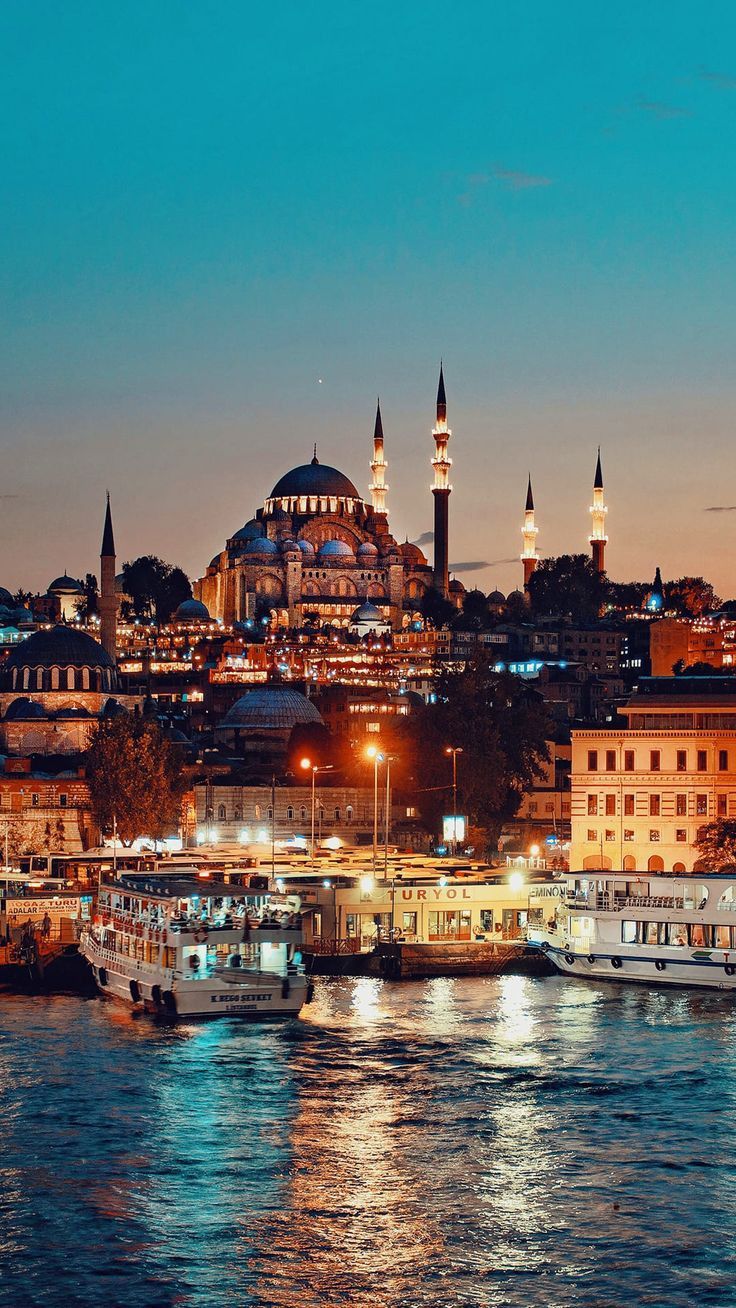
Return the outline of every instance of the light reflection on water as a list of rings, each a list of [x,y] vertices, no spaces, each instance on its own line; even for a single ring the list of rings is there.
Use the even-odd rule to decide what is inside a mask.
[[[728,996],[508,977],[393,984],[358,977],[321,983],[304,1021],[259,1028],[223,1021],[164,1029],[112,1005],[72,1000],[4,1000],[0,1020],[0,1304],[253,1305],[257,1308],[478,1305],[599,1307],[626,1304],[736,1305],[736,1186],[731,1160],[736,1019]]]

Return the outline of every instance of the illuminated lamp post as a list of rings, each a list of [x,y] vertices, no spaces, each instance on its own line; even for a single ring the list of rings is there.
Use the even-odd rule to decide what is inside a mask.
[[[300,766],[305,770],[311,770],[311,829],[310,856],[312,867],[314,867],[315,859],[315,816],[316,794],[316,777],[317,773],[332,770],[334,765],[329,765],[321,766],[313,765],[310,759],[305,757],[300,760]]]
[[[386,788],[385,811],[385,838],[384,861],[384,882],[388,881],[388,858],[389,836],[390,812],[390,768],[391,762],[397,761],[397,756],[387,755],[385,756],[386,768]]]
[[[383,754],[374,746],[369,746],[366,751],[366,757],[373,759],[374,769],[374,802],[373,825],[373,873],[375,878],[377,863],[378,833],[378,766],[379,762],[383,761]]]
[[[452,760],[453,778],[452,782],[453,798],[453,835],[452,848],[453,856],[457,855],[457,754],[464,752],[462,747],[446,747],[445,752],[448,756],[452,755]]]

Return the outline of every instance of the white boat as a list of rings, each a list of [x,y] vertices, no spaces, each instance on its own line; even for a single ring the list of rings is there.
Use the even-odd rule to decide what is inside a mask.
[[[586,978],[736,990],[736,874],[634,874],[596,871],[568,875],[566,894],[550,917],[548,907],[530,908],[527,941],[541,948],[560,972]]]
[[[301,963],[301,924],[282,925],[255,915],[266,906],[267,896],[254,894],[242,886],[172,878],[153,881],[132,875],[100,887],[96,912],[90,925],[81,932],[80,951],[90,964],[102,993],[169,1018],[207,1018],[233,1015],[251,1020],[296,1016],[312,996],[312,988]]]

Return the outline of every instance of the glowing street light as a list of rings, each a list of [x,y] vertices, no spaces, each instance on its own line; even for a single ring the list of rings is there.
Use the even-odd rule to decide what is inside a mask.
[[[369,746],[366,750],[366,756],[374,762],[374,810],[373,833],[373,871],[375,876],[377,861],[378,833],[378,768],[379,762],[383,761],[383,754],[378,750],[376,746]]]
[[[454,857],[457,853],[457,754],[464,752],[462,747],[456,747],[448,746],[445,750],[445,754],[452,757],[453,778],[452,782],[453,796],[453,828],[452,851]]]
[[[516,893],[520,892],[524,886],[525,882],[523,874],[519,872],[513,872],[509,878],[509,888]]]
[[[312,866],[314,868],[315,854],[315,813],[316,791],[316,777],[317,773],[333,770],[333,765],[318,766],[313,764],[310,758],[305,757],[300,760],[300,768],[311,771],[311,827],[310,858]]]

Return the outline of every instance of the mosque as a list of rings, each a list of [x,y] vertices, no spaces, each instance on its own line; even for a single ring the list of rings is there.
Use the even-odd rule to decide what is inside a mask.
[[[257,608],[269,608],[278,626],[299,627],[313,614],[321,622],[345,627],[360,622],[369,605],[376,622],[400,629],[419,617],[422,598],[432,588],[459,605],[465,589],[460,582],[449,579],[448,515],[450,459],[446,450],[451,433],[447,425],[444,378],[441,366],[437,396],[433,490],[435,510],[434,559],[433,565],[413,542],[398,543],[390,531],[386,503],[388,489],[381,412],[377,406],[373,442],[371,501],[368,505],[348,476],[318,459],[316,447],[311,462],[292,469],[279,479],[257,514],[231,536],[194,587],[194,594],[212,616],[227,625],[254,618]]]

